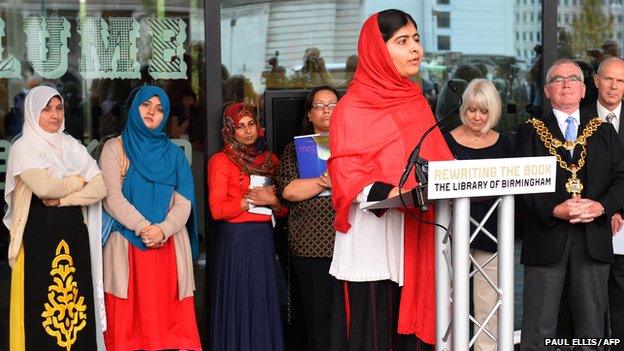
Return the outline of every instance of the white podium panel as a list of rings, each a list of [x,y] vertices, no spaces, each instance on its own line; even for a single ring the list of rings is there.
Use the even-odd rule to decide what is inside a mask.
[[[449,230],[436,227],[436,351],[468,351],[480,335],[496,341],[498,351],[513,351],[514,319],[514,194],[554,192],[556,183],[556,162],[554,157],[537,157],[533,158],[516,158],[429,162],[427,191],[428,199],[436,199],[436,222]],[[470,314],[470,278],[481,274],[497,294],[497,301],[483,320],[478,320]],[[477,235],[485,235],[497,243],[498,251],[494,253],[481,265],[470,254],[470,244]],[[470,197],[499,197],[484,218],[470,218]],[[494,237],[483,226],[493,211],[498,211],[498,236]],[[483,267],[494,260],[498,261],[498,280],[488,276]],[[488,329],[486,324],[497,315],[497,333]],[[477,228],[471,233],[471,223]],[[474,324],[472,337],[469,329]]]
[[[429,200],[471,197],[494,196],[533,193],[546,193],[555,191],[556,159],[553,155],[544,157],[503,158],[495,159],[436,161],[429,162],[427,191]]]

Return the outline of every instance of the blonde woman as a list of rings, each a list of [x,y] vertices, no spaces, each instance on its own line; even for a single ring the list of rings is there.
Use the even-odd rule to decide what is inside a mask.
[[[461,125],[445,135],[447,143],[455,158],[460,160],[473,159],[503,158],[512,156],[511,144],[508,138],[492,129],[500,119],[502,107],[501,99],[495,87],[490,81],[483,79],[475,79],[470,82],[463,95],[463,103],[460,109]],[[496,291],[492,288],[481,273],[477,273],[474,280],[473,297],[474,311],[477,321],[483,322],[495,304],[497,299]],[[493,253],[497,251],[497,244],[483,233],[479,233],[471,244],[472,253],[476,261],[482,264],[488,260]],[[496,200],[489,198],[474,200],[471,204],[471,217],[478,221],[482,219]],[[477,339],[475,345],[475,351],[488,350],[496,350],[496,343],[483,333]],[[497,232],[497,218],[495,210],[483,227],[496,238]],[[497,260],[493,259],[483,269],[493,282],[497,282]],[[496,336],[497,328],[497,320],[495,314],[487,324],[487,329]],[[471,225],[471,232],[475,230],[477,226]]]

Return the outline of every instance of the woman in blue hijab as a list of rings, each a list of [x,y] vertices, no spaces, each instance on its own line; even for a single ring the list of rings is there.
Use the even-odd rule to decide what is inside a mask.
[[[191,169],[181,149],[170,141],[164,131],[170,111],[169,97],[161,88],[145,85],[137,91],[129,109],[127,123],[120,137],[109,140],[103,148],[100,160],[108,193],[103,206],[113,219],[112,229],[104,245],[104,285],[107,320],[108,324],[105,336],[107,351],[121,350],[201,349],[195,314],[193,298],[194,285],[192,261],[199,251],[195,217],[195,198]]]

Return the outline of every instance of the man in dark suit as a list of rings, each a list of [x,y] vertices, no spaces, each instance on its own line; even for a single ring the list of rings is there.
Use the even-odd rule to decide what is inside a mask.
[[[607,285],[610,264],[613,259],[611,218],[624,204],[624,148],[613,127],[580,113],[579,104],[585,92],[582,72],[579,66],[571,60],[564,59],[556,61],[546,74],[545,97],[549,99],[553,110],[542,121],[532,120],[520,126],[517,135],[517,150],[521,157],[558,155],[556,185],[555,193],[522,195],[528,213],[523,240],[521,260],[525,267],[524,278],[524,307],[521,350],[552,350],[544,344],[544,338],[555,338],[559,303],[563,293],[569,294],[575,328],[575,337],[589,337],[598,338],[604,336],[604,317],[607,306]],[[563,292],[563,286],[567,274],[569,281],[569,291]],[[592,350],[603,348],[591,346]]]
[[[611,57],[602,61],[598,68],[597,72],[594,76],[594,82],[598,90],[598,98],[596,102],[587,106],[581,110],[581,114],[586,114],[590,117],[597,117],[606,122],[612,123],[618,133],[620,139],[624,144],[624,122],[621,120],[624,119],[624,109],[622,109],[622,101],[624,94],[624,59],[617,57]]]
[[[620,139],[624,145],[624,110],[622,106],[622,100],[624,96],[624,60],[618,57],[611,57],[602,61],[594,77],[594,81],[598,89],[598,100],[593,104],[586,106],[582,112],[590,116],[598,116],[601,120],[612,123]],[[609,281],[609,303],[612,337],[621,339],[624,343],[624,251],[615,244],[623,238],[614,237],[614,249],[615,259],[611,266]],[[615,350],[624,350],[624,345],[620,344]],[[613,222],[614,229],[619,229],[616,222],[617,218]],[[621,215],[618,222],[621,223]]]

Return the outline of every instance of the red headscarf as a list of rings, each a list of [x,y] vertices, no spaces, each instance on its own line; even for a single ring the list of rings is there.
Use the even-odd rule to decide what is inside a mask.
[[[382,182],[397,185],[399,181],[409,155],[425,131],[436,122],[419,85],[400,76],[392,61],[378,27],[377,13],[366,21],[361,30],[358,45],[359,62],[354,79],[349,86],[347,93],[339,102],[332,116],[330,124],[330,143],[331,157],[327,163],[332,182],[332,199],[336,212],[335,229],[346,234],[350,227],[348,220],[349,208],[357,194],[366,186],[375,182]],[[414,334],[427,343],[435,343],[435,293],[434,228],[405,216],[405,273],[401,299],[398,332],[405,334]],[[428,160],[447,160],[453,158],[438,128],[432,132],[423,143],[421,156]],[[433,221],[435,210],[431,206],[428,212],[417,214],[425,220]],[[417,184],[411,175],[405,187],[412,188]]]
[[[264,140],[264,131],[260,126],[257,119],[250,108],[245,103],[233,103],[225,109],[223,117],[223,127],[221,132],[223,139],[223,152],[247,174],[252,175],[274,176],[277,169],[277,164],[273,161],[270,153],[267,149]],[[252,117],[256,123],[258,140],[252,145],[248,146],[238,142],[235,138],[235,134],[236,128],[243,117]]]

